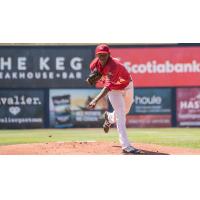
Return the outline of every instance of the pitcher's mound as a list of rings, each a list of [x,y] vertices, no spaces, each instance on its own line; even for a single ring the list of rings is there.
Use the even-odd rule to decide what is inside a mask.
[[[122,151],[119,143],[115,142],[99,142],[89,141],[87,142],[58,142],[46,143],[24,144],[12,145],[0,146],[0,154],[3,155],[47,155],[45,154],[52,155],[107,155],[122,155]],[[181,155],[179,154],[186,155],[190,155],[195,154],[200,155],[200,149],[194,149],[174,147],[167,147],[159,145],[151,144],[140,144],[136,143],[138,144],[133,144],[136,148],[140,149],[142,155]]]

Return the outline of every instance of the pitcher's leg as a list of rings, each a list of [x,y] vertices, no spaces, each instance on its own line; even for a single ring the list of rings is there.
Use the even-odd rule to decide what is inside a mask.
[[[134,92],[133,83],[131,82],[128,86],[125,91],[122,92],[123,97],[124,95],[125,103],[125,114],[128,114],[132,105],[134,101]],[[116,114],[114,110],[113,112],[109,113],[111,112],[107,112],[108,114],[108,119],[111,124],[117,123],[116,122]],[[110,101],[110,95],[108,95],[109,99]]]
[[[134,101],[134,91],[133,82],[130,82],[130,83],[126,89],[125,90],[124,96],[125,100],[125,113],[128,114],[132,105]]]
[[[130,146],[130,144],[128,140],[126,129],[126,120],[125,107],[125,103],[124,98],[121,92],[109,92],[108,96],[112,106],[114,110],[114,112],[110,114],[109,115],[111,120],[111,118],[115,119],[116,117],[116,123],[119,136],[119,140],[122,147],[122,148],[126,148],[126,147]]]

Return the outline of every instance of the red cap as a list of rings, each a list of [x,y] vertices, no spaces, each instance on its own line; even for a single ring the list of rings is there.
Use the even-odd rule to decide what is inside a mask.
[[[101,44],[96,47],[96,52],[95,50],[96,54],[102,53],[106,53],[106,54],[110,53],[110,50],[108,45],[104,44]]]

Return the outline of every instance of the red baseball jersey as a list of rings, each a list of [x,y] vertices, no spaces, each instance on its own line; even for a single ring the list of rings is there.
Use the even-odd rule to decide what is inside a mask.
[[[131,77],[129,73],[123,65],[119,60],[110,56],[106,65],[104,66],[102,66],[99,60],[100,59],[96,57],[91,63],[90,65],[90,69],[92,72],[95,68],[102,74],[102,78],[100,81],[103,83],[104,87],[108,88],[108,90],[121,90],[125,88],[129,83],[131,79]]]

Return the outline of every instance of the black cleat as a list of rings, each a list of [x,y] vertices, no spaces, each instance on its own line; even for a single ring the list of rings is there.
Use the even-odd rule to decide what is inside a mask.
[[[141,154],[141,151],[140,150],[135,148],[131,146],[129,146],[123,149],[123,151],[124,154]]]

